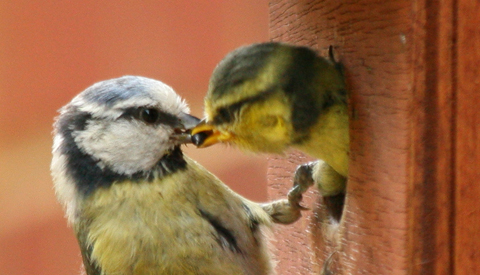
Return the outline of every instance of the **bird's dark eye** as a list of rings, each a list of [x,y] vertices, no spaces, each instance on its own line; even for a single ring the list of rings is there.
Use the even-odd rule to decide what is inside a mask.
[[[214,118],[215,122],[219,124],[223,123],[227,123],[231,122],[233,118],[231,113],[229,109],[225,108],[220,108],[217,112],[217,114]]]
[[[159,118],[159,112],[157,109],[151,108],[141,108],[139,111],[139,118],[143,121],[151,124],[157,122]]]

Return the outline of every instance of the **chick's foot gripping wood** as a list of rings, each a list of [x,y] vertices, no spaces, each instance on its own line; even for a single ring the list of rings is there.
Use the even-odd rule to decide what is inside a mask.
[[[301,211],[307,210],[309,209],[299,204],[303,200],[303,195],[314,183],[312,175],[312,166],[316,163],[311,163],[300,165],[296,170],[293,182],[293,186],[288,195],[288,199],[278,200],[267,204],[263,204],[262,207],[272,218],[275,223],[286,224],[290,224],[297,221],[301,216]]]
[[[325,206],[330,217],[337,221],[341,219],[345,196],[346,178],[336,172],[333,168],[323,161],[319,160],[298,166],[294,177],[293,186],[288,195],[288,200],[280,200],[262,205],[263,209],[270,215],[275,223],[288,224],[295,222],[301,217],[301,211],[309,209],[300,204],[303,198],[303,194],[312,186],[315,184],[322,194]]]
[[[307,209],[300,205],[301,200],[303,199],[303,195],[308,189],[310,187],[315,183],[312,176],[312,170],[314,165],[315,167],[316,162],[312,162],[298,166],[295,173],[293,185],[292,189],[288,192],[288,198],[291,203],[297,205],[298,207],[306,210]]]

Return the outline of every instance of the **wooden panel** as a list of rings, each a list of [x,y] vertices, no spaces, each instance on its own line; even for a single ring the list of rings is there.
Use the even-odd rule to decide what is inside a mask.
[[[413,41],[412,56],[413,91],[412,95],[412,110],[410,136],[412,137],[410,171],[408,182],[410,190],[407,197],[409,218],[409,235],[406,240],[408,260],[408,274],[452,274],[453,263],[451,258],[453,254],[453,215],[452,210],[454,206],[453,197],[454,183],[452,163],[453,153],[453,129],[454,125],[453,116],[454,78],[453,61],[454,55],[452,44],[454,37],[453,27],[454,21],[453,6],[455,1],[430,1],[412,1],[412,10],[415,15],[412,22],[412,37]]]
[[[334,45],[337,55],[345,66],[350,93],[351,129],[351,156],[350,171],[344,215],[339,226],[332,224],[325,213],[323,200],[313,191],[308,195],[310,204],[316,201],[315,209],[278,241],[279,274],[309,274],[328,269],[334,274],[455,274],[477,274],[473,270],[478,264],[479,244],[471,241],[480,234],[478,201],[480,189],[471,186],[480,166],[478,138],[479,113],[472,102],[478,102],[478,70],[478,39],[469,39],[479,35],[478,7],[469,7],[470,16],[463,17],[462,9],[475,1],[434,0],[406,1],[290,1],[272,0],[270,6],[270,31],[272,40],[312,46],[325,56],[328,45]],[[293,154],[287,161],[277,158],[270,161],[271,197],[279,197],[279,190],[286,190],[290,184],[288,180],[295,165],[304,161]],[[460,112],[461,103],[470,107]],[[459,47],[466,48],[456,50],[457,34]],[[458,273],[468,267],[470,272]],[[461,92],[457,95],[457,84]],[[469,249],[463,248],[470,242]]]
[[[476,1],[458,0],[458,25],[457,32],[458,38],[456,55],[457,59],[456,84],[458,88],[456,96],[456,155],[454,160],[456,181],[455,204],[455,274],[480,274],[480,186],[479,182],[480,176],[480,45],[480,3]]]
[[[271,1],[271,38],[276,41],[284,41],[311,46],[324,55],[329,45],[334,45],[336,54],[345,66],[349,89],[351,93],[351,154],[350,175],[345,211],[340,226],[331,225],[320,206],[313,211],[311,228],[313,243],[312,251],[317,251],[312,265],[324,268],[325,260],[331,256],[325,267],[335,274],[399,274],[407,269],[406,242],[408,231],[407,195],[411,138],[409,134],[412,86],[411,59],[411,2],[405,1],[326,1]],[[294,272],[288,273],[279,270],[279,274],[311,274]],[[290,250],[300,248],[292,245],[292,249],[283,253],[290,254]],[[306,231],[297,233],[309,235]]]

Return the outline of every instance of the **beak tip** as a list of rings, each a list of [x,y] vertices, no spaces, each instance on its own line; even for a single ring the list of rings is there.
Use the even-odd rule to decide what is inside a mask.
[[[203,119],[199,124],[190,131],[192,143],[198,148],[205,148],[220,142],[228,142],[231,138],[231,134],[224,132],[220,131],[213,126],[205,122]]]
[[[197,133],[192,133],[191,139],[193,144],[199,148],[201,148],[205,147],[204,144],[205,140],[209,137],[209,133],[207,132],[201,132]]]
[[[182,127],[188,129],[192,128],[198,125],[201,121],[200,119],[196,117],[186,113],[182,113],[180,116],[180,119]]]

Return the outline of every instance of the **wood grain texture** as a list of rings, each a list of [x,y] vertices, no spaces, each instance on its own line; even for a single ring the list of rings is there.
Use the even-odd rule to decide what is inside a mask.
[[[454,14],[452,9],[455,1],[416,1],[413,10],[414,14],[413,29],[412,70],[413,78],[411,138],[412,136],[411,161],[408,201],[409,221],[409,237],[406,241],[408,246],[409,265],[408,270],[410,274],[452,274],[453,270],[452,256],[453,250],[453,211],[454,173],[452,165],[454,135],[453,105],[454,93],[454,53],[452,45],[454,38]]]
[[[406,245],[405,241],[408,235],[407,222],[408,161],[410,156],[409,118],[411,107],[412,80],[410,51],[411,45],[411,3],[407,1],[312,1],[272,1],[270,7],[271,27],[271,38],[276,41],[282,41],[311,46],[325,56],[328,45],[334,45],[337,55],[346,68],[347,80],[350,92],[351,120],[351,158],[349,182],[347,189],[346,207],[340,226],[329,225],[328,217],[319,216],[312,235],[314,245],[313,252],[318,250],[315,264],[323,267],[325,259],[335,250],[335,257],[328,263],[333,274],[402,274],[407,268]],[[294,272],[290,273],[279,270],[279,274],[311,274]],[[313,213],[323,213],[317,209]]]
[[[311,244],[311,235],[303,233],[309,231],[311,226],[315,226],[311,212],[302,212],[303,217],[298,221],[292,225],[277,225],[274,232],[273,246],[275,247],[274,252],[277,263],[276,269],[279,274],[309,274],[313,270],[318,269],[316,265],[314,248]],[[285,198],[292,185],[292,180],[295,168],[302,163],[308,162],[310,159],[299,153],[291,153],[288,158],[270,158],[267,179],[269,183],[269,196],[273,198]],[[303,206],[309,207],[313,207],[318,196],[315,189],[311,188],[304,196]]]
[[[457,12],[458,23],[457,32],[458,37],[456,51],[457,63],[456,76],[458,89],[456,96],[456,144],[455,148],[456,152],[454,161],[456,183],[455,198],[455,245],[455,274],[480,274],[480,186],[479,182],[480,176],[480,56],[480,3],[476,1],[459,0]]]
[[[299,1],[271,0],[270,5],[270,33],[273,40],[311,46],[325,56],[328,45],[333,45],[340,60],[345,66],[350,95],[351,131],[350,173],[344,215],[339,226],[332,224],[326,215],[322,198],[313,198],[315,209],[309,214],[307,232],[298,226],[281,241],[288,246],[278,246],[279,258],[288,260],[289,269],[278,268],[279,274],[316,274],[327,264],[333,274],[478,274],[480,227],[480,186],[473,181],[479,177],[480,156],[478,137],[480,119],[479,102],[479,18],[479,4],[469,0],[367,1]],[[286,184],[295,165],[283,166],[284,160],[272,159],[270,171],[271,188],[281,189],[278,184]],[[288,259],[302,254],[306,247],[300,241],[311,237],[309,256],[314,255],[310,270],[305,270],[305,260]],[[288,162],[301,163],[294,155]],[[302,262],[302,268],[297,270],[293,265]],[[270,191],[271,197],[278,197],[277,192]]]

